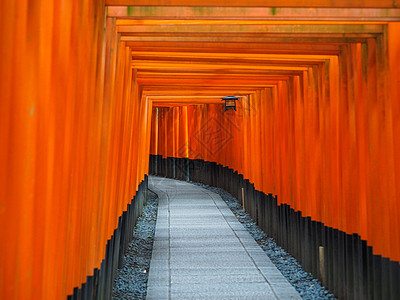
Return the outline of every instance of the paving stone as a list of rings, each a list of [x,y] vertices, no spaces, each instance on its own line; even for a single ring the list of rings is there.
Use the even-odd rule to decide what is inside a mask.
[[[169,286],[148,286],[147,291],[146,299],[153,300],[159,300],[170,299],[169,294]]]
[[[231,283],[229,284],[242,283],[265,282],[264,277],[259,274],[247,274],[243,275],[241,271],[240,274],[226,274],[224,273],[222,277],[221,274],[211,274],[210,275],[208,271],[207,274],[193,275],[177,275],[171,276],[171,283],[174,284],[196,284],[219,283]]]
[[[279,271],[272,269],[273,265],[244,227],[240,224],[222,199],[216,194],[186,183],[154,177],[150,177],[149,183],[152,190],[160,191],[158,213],[158,218],[154,241],[154,250],[150,267],[147,299],[202,299],[224,298],[235,299],[273,299],[280,298],[279,293],[292,297],[289,283],[274,275]],[[267,280],[265,272],[271,270],[271,281]],[[275,282],[278,284],[274,294],[271,282]]]
[[[211,296],[221,295],[228,296],[238,296],[240,295],[246,298],[253,295],[264,295],[265,299],[275,299],[273,292],[270,287],[263,282],[252,282],[248,283],[244,282],[238,282],[234,284],[230,283],[210,283],[188,284],[185,283],[181,284],[171,284],[171,294],[195,294],[202,295],[207,294]]]

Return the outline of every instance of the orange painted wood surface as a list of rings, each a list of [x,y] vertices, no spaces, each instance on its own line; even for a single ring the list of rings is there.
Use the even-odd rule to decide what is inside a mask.
[[[334,2],[328,2],[321,0],[308,0],[306,3],[301,0],[286,0],[278,2],[270,0],[245,0],[247,1],[234,0],[179,0],[106,0],[106,5],[149,6],[194,6],[199,7],[199,11],[204,6],[208,7],[212,6],[225,7],[223,6],[234,7],[304,7],[305,5],[309,7],[338,7],[342,8],[359,7],[369,7],[373,8],[384,7],[388,8],[399,7],[399,4],[390,0],[376,1],[378,0],[338,0]]]
[[[351,234],[356,232],[373,247],[374,253],[400,261],[400,235],[398,223],[400,219],[398,181],[398,137],[400,133],[398,126],[399,110],[398,56],[400,49],[397,41],[392,41],[398,29],[397,23],[390,23],[389,35],[366,42],[341,45],[339,54],[327,57],[323,64],[319,63],[308,66],[299,75],[273,83],[271,88],[252,88],[257,91],[241,97],[237,113],[231,110],[224,113],[222,104],[201,102],[174,104],[160,106],[160,102],[153,102],[154,113],[152,142],[165,147],[151,148],[152,154],[161,154],[165,157],[185,157],[213,161],[232,168],[254,182],[256,188],[265,192],[277,194],[280,203],[290,204],[294,209],[302,211],[304,215]],[[243,74],[243,81],[230,90],[231,94],[251,81]],[[188,147],[188,154],[177,151],[180,147]],[[162,92],[175,94],[172,88],[168,86]],[[174,137],[188,131],[188,141],[182,136]],[[188,114],[187,122],[182,116],[183,108]],[[171,127],[178,122],[182,128]]]
[[[2,1],[0,24],[0,167],[0,299],[64,299],[83,283],[104,258],[106,244],[117,225],[118,218],[126,208],[147,171],[149,146],[139,141],[149,138],[150,104],[146,101],[140,101],[136,79],[132,71],[130,49],[119,42],[115,25],[111,22],[105,23],[105,9],[103,1]]]
[[[237,170],[264,192],[277,194],[280,201],[329,226],[360,235],[374,248],[374,253],[400,261],[400,81],[399,9],[394,1],[310,1],[307,8],[297,0],[274,3],[266,1],[208,1],[209,7],[196,7],[199,1],[135,1],[135,7],[105,7],[105,4],[131,5],[133,1],[34,1],[0,1],[0,299],[62,299],[83,283],[104,258],[106,243],[148,169],[149,153],[167,156],[198,158],[217,162]],[[238,111],[223,112],[221,96],[239,95]]]

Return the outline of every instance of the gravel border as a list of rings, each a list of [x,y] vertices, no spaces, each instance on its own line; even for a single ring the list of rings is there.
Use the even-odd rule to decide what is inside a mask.
[[[113,288],[112,299],[145,299],[147,292],[147,283],[151,258],[152,254],[154,235],[157,217],[158,201],[158,196],[150,190],[148,190],[148,195],[147,204],[144,208],[142,215],[138,220],[134,230],[133,241],[130,243],[124,256],[123,264],[122,268],[118,269],[116,277],[114,281]]]
[[[276,244],[275,240],[267,236],[256,224],[248,213],[244,213],[242,206],[236,198],[226,191],[222,189],[195,182],[189,182],[191,183],[211,191],[221,196],[221,197],[241,223],[248,231],[287,280],[292,284],[303,299],[336,299],[317,279],[313,278],[313,275],[304,271],[301,266],[294,257],[293,257],[282,248]]]

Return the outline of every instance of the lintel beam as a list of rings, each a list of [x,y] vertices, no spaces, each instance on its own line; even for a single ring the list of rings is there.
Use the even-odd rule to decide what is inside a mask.
[[[105,0],[105,5],[110,6],[141,6],[145,7],[152,6],[162,6],[166,7],[173,6],[199,7],[203,6],[208,7],[266,7],[270,8],[281,7],[304,7],[304,1],[300,0],[283,0],[278,2],[273,0],[247,0],[245,1],[239,0],[165,0]],[[391,0],[337,0],[333,1],[319,0],[307,0],[307,7],[314,8],[332,7],[339,8],[394,8],[399,7],[399,3]]]
[[[172,24],[148,25],[121,25],[117,26],[118,32],[125,33],[144,33],[148,34],[153,33],[163,33],[161,34],[171,33],[175,34],[182,33],[205,33],[209,34],[232,33],[238,34],[239,33],[247,34],[256,33],[276,33],[274,34],[285,33],[308,34],[342,34],[346,33],[359,34],[368,33],[377,34],[383,32],[383,24],[322,24],[318,25],[308,24],[267,24],[247,25],[233,24],[225,24],[219,25],[215,24],[185,25],[187,24],[176,25]]]

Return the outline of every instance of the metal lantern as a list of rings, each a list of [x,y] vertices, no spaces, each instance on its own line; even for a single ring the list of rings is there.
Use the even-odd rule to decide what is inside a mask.
[[[230,109],[234,109],[236,112],[236,100],[240,100],[238,99],[240,98],[233,96],[222,97],[222,101],[225,101],[225,111],[229,110]]]

